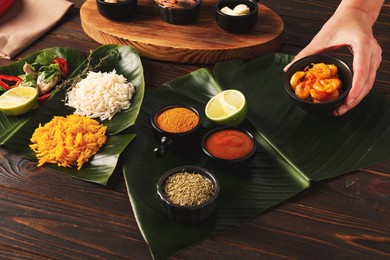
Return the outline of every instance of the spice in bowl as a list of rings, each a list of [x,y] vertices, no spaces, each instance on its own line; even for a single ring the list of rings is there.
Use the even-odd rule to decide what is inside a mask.
[[[170,202],[176,205],[185,206],[195,206],[200,205],[204,203],[210,199],[214,193],[214,186],[212,182],[206,177],[198,173],[193,172],[189,172],[183,171],[172,175],[167,178],[163,187],[167,198]]]
[[[165,110],[158,114],[155,119],[157,127],[162,130],[171,133],[182,133],[187,132],[193,129],[198,125],[199,121],[199,116],[192,110],[188,108],[184,107],[173,107]]]
[[[196,166],[179,166],[168,171],[163,175],[161,176],[157,184],[157,193],[160,199],[161,205],[164,212],[167,216],[176,221],[183,223],[192,223],[201,221],[211,216],[216,209],[218,196],[220,189],[218,180],[216,178],[211,172],[204,168]]]
[[[174,150],[182,152],[180,153],[193,154],[201,151],[195,148],[199,145],[202,122],[198,111],[194,108],[190,106],[182,104],[175,104],[173,105],[168,105],[157,111],[151,119],[152,128],[155,136],[160,142],[159,146],[154,149],[154,154],[158,157],[162,157],[168,149],[168,148]]]

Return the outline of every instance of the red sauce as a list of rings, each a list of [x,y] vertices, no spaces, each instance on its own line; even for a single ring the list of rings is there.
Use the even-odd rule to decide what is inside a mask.
[[[214,132],[206,139],[205,143],[205,147],[210,154],[216,157],[223,159],[238,159],[246,156],[252,151],[254,147],[254,143],[252,139],[245,133],[241,131],[233,129],[227,129]]]

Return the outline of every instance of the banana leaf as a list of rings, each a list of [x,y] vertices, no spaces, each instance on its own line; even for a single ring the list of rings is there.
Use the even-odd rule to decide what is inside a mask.
[[[91,54],[89,66],[84,65],[84,66],[78,69],[78,75],[84,75],[85,68],[93,68],[94,71],[108,72],[115,70],[117,74],[122,74],[128,81],[133,83],[135,88],[135,93],[132,99],[132,103],[129,109],[115,115],[112,120],[106,120],[101,123],[108,126],[108,131],[113,135],[121,132],[131,126],[135,124],[136,119],[140,110],[144,94],[145,85],[142,64],[138,53],[133,47],[111,44],[109,45],[103,45],[98,48]]]
[[[249,99],[250,113],[248,117],[261,136],[270,143],[281,157],[286,158],[293,167],[310,180],[318,181],[329,178],[338,176],[357,169],[385,161],[390,159],[390,104],[389,99],[374,90],[354,109],[343,116],[337,117],[330,115],[320,115],[306,112],[297,107],[289,98],[283,86],[282,80],[284,76],[282,71],[275,70],[274,63],[279,64],[279,68],[284,66],[288,60],[288,56],[271,56],[264,57],[261,61],[255,60],[249,62],[237,61],[217,64],[215,70],[216,80],[226,88],[235,88],[241,90]],[[260,75],[256,72],[257,66],[261,66],[261,75],[265,79],[259,80]],[[272,65],[266,67],[267,62]]]
[[[341,117],[321,116],[305,112],[292,103],[283,87],[284,67],[293,57],[283,54],[272,54],[249,61],[234,60],[216,64],[213,75],[207,69],[200,69],[182,77],[173,80],[146,94],[141,111],[134,129],[138,136],[126,149],[123,171],[132,207],[140,229],[155,259],[164,259],[206,238],[235,227],[309,187],[311,181],[317,181],[347,173],[356,169],[390,159],[390,101],[380,94],[373,91],[357,108]],[[255,136],[258,148],[255,158],[245,167],[228,169],[219,167],[206,160],[199,151],[199,147],[187,147],[194,152],[187,153],[168,151],[163,158],[156,158],[153,153],[153,149],[159,142],[153,138],[150,117],[162,106],[174,103],[190,104],[202,112],[209,98],[222,90],[232,88],[242,90],[247,99],[249,110],[247,120],[241,125]],[[164,215],[156,194],[156,186],[159,178],[166,170],[183,165],[196,165],[207,168],[215,174],[219,180],[221,189],[217,210],[213,216],[199,223],[191,224],[183,224],[175,222]],[[215,127],[201,114],[203,121],[203,133]]]
[[[24,58],[17,61],[9,65],[0,67],[0,74],[11,75],[16,75],[16,76],[24,74],[23,66],[26,62],[33,63],[38,55],[44,52],[48,52],[53,53],[58,57],[65,57],[68,63],[70,72],[74,71],[85,61],[85,56],[77,50],[70,48],[50,48],[42,50],[33,53]],[[8,116],[0,112],[0,145],[1,145],[24,125],[35,111],[34,110],[29,113],[21,116]]]
[[[138,54],[134,49],[128,46],[112,45],[103,45],[95,50],[85,59],[81,60],[69,79],[70,84],[73,84],[85,76],[89,70],[107,72],[115,69],[118,74],[124,75],[128,81],[133,83],[135,87],[135,93],[130,108],[114,116],[112,120],[100,122],[107,126],[107,131],[109,135],[106,143],[94,157],[79,170],[75,167],[69,168],[60,167],[53,165],[48,166],[60,172],[81,180],[92,182],[104,185],[107,184],[117,165],[120,155],[127,145],[134,139],[135,135],[130,133],[123,133],[122,131],[134,124],[138,115],[144,95],[144,80],[142,64]],[[8,138],[4,138],[4,146],[12,152],[30,160],[36,161],[35,155],[29,147],[31,137],[34,131],[40,124],[44,124],[48,122],[55,116],[65,116],[73,113],[74,109],[65,105],[64,102],[66,87],[56,93],[48,100],[39,105],[31,114],[24,119],[16,118],[14,124],[19,124],[17,131],[14,131]],[[62,52],[59,48],[59,53],[68,60],[67,52]],[[12,67],[16,67],[21,64],[12,64]],[[68,59],[72,61],[72,56]]]

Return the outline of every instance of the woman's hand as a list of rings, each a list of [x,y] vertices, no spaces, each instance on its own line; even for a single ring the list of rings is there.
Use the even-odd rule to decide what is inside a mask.
[[[352,88],[344,103],[334,111],[334,115],[342,115],[356,106],[370,91],[373,86],[376,76],[376,72],[380,65],[382,57],[382,50],[373,35],[372,27],[378,15],[383,2],[382,0],[371,0],[367,3],[363,3],[370,6],[361,6],[361,1],[355,0],[344,0],[337,9],[334,15],[327,21],[319,32],[303,50],[299,52],[292,62],[285,67],[285,71],[295,61],[306,56],[337,49],[343,46],[348,46],[353,55],[353,77]],[[359,8],[354,6],[358,4]]]

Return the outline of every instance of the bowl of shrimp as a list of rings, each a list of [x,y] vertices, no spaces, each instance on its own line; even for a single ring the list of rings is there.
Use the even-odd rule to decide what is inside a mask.
[[[319,54],[305,57],[293,63],[285,73],[284,85],[287,92],[294,102],[303,109],[309,112],[330,113],[343,103],[352,86],[352,71],[349,65],[342,60],[336,57],[324,54]]]

